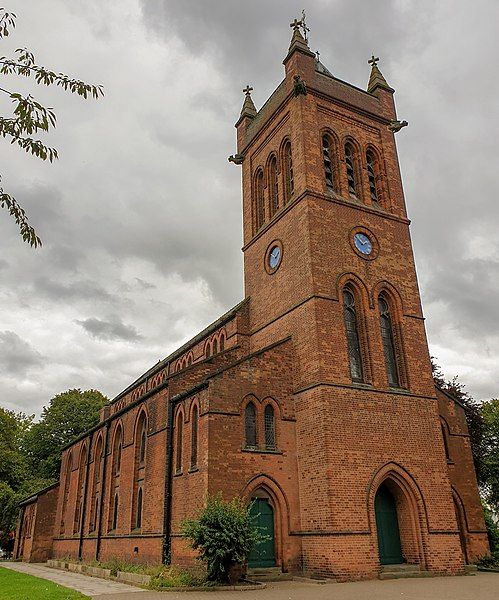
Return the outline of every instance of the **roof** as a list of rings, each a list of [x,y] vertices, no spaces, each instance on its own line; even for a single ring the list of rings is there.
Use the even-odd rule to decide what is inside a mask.
[[[41,489],[20,501],[17,505],[22,506],[28,504],[34,501],[38,498],[38,496],[42,495],[46,493],[59,485],[59,481],[57,481],[52,484]]]

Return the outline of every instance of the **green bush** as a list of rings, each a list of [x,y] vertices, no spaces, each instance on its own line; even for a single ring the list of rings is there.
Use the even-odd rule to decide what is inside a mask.
[[[241,565],[245,563],[254,545],[265,539],[252,523],[252,518],[249,512],[250,507],[246,506],[241,498],[235,498],[228,502],[223,500],[221,494],[207,498],[206,506],[200,511],[196,519],[187,519],[182,522],[181,529],[183,537],[190,539],[192,548],[199,550],[200,554],[199,558],[206,563],[208,580],[226,583],[229,579],[230,568],[236,565]]]

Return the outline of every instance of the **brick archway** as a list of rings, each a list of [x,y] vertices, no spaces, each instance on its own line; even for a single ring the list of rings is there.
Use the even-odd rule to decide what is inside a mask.
[[[288,504],[283,491],[276,481],[268,475],[261,474],[252,478],[246,485],[241,495],[249,503],[252,498],[260,498],[267,499],[274,512],[274,522],[275,562],[276,566],[280,566],[286,572],[288,567],[285,563],[283,547],[283,539],[289,535],[289,517]]]
[[[376,526],[375,505],[376,494],[382,485],[386,487],[392,495],[395,502],[399,528],[403,560],[409,564],[419,564],[422,569],[426,569],[427,565],[426,552],[428,531],[427,526],[426,511],[423,498],[420,490],[413,478],[401,466],[394,463],[389,463],[380,469],[372,479],[368,491],[368,510],[373,547],[378,554],[379,561],[378,534]]]

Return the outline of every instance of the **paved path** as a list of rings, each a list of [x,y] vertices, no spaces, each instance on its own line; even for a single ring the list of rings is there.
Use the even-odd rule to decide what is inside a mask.
[[[323,585],[294,582],[269,583],[266,589],[254,591],[234,592],[151,592],[115,582],[103,580],[75,573],[61,571],[37,564],[0,562],[1,566],[50,580],[93,597],[98,596],[100,600],[134,600],[136,593],[141,592],[140,600],[374,600],[499,600],[499,573],[479,573],[475,576],[408,579],[385,581],[376,580],[338,584],[327,584]]]
[[[116,598],[116,594],[119,594],[118,598],[126,599],[138,592],[144,593],[143,589],[116,582],[88,576],[86,575],[64,571],[48,567],[42,564],[38,564],[6,561],[7,562],[0,562],[0,566],[30,575],[46,579],[61,585],[78,591],[85,595],[92,597],[97,597]]]

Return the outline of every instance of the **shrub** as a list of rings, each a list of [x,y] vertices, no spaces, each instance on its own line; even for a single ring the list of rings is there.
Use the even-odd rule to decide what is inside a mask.
[[[200,554],[199,559],[205,562],[207,566],[207,573],[209,581],[228,582],[231,571],[231,567],[245,563],[254,545],[266,539],[253,525],[249,510],[241,498],[235,498],[228,502],[223,500],[221,493],[207,498],[206,506],[200,511],[196,519],[187,519],[182,522],[181,529],[183,537],[191,539],[191,548],[199,550]]]

